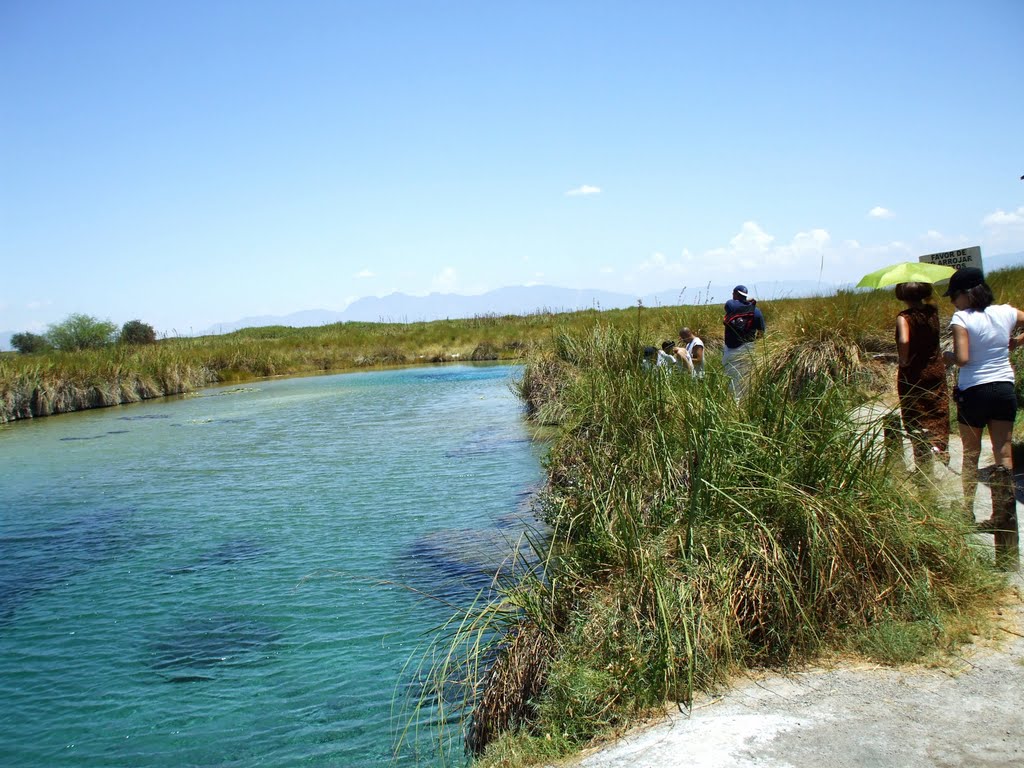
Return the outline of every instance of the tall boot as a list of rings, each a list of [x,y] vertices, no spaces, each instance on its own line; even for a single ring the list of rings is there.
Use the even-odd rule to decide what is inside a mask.
[[[991,481],[991,490],[993,511],[992,518],[979,526],[982,531],[994,533],[995,541],[995,560],[997,567],[1006,570],[1017,570],[1019,566],[1019,535],[1013,474],[1005,466],[997,466],[993,471]]]

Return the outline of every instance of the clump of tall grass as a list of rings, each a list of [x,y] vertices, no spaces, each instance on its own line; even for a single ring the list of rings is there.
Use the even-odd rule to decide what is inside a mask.
[[[559,394],[566,380],[571,374],[571,368],[554,354],[541,353],[535,356],[520,378],[514,383],[514,390],[524,404],[528,417],[538,424],[551,425],[561,423],[561,414],[559,407],[560,399]]]
[[[989,603],[1000,581],[969,541],[965,524],[924,489],[894,471],[880,447],[882,426],[853,416],[863,397],[856,370],[860,357],[833,346],[813,371],[802,354],[779,351],[773,363],[756,366],[746,398],[736,404],[715,364],[702,381],[639,366],[637,333],[604,327],[558,339],[553,357],[572,374],[559,373],[556,392],[563,429],[549,456],[550,484],[542,504],[550,535],[542,573],[507,589],[463,626],[453,646],[467,649],[474,660],[462,670],[482,669],[494,657],[484,691],[467,684],[470,746],[488,764],[513,765],[508,755],[575,747],[669,700],[687,703],[696,691],[712,689],[741,667],[797,664],[828,650],[856,648],[885,659],[883,627],[915,639],[897,658],[949,641],[961,619]]]

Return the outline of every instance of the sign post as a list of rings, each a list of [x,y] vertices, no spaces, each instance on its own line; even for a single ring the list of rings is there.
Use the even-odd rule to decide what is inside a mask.
[[[959,269],[965,267],[972,267],[984,270],[980,245],[957,250],[923,255],[919,257],[919,262],[923,262],[944,265]]]

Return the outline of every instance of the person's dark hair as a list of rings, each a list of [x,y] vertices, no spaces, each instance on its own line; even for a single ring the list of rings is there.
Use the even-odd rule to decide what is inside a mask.
[[[643,350],[643,357],[652,357],[657,354],[657,349],[652,346],[645,346]]]
[[[981,282],[983,283],[961,292],[968,296],[969,303],[968,308],[973,310],[982,311],[995,302],[992,290],[986,282]]]
[[[661,347],[663,351],[668,352],[675,348],[675,341],[667,340],[662,343]]]
[[[923,282],[906,282],[897,284],[895,290],[895,297],[901,301],[922,301],[933,296],[933,287],[931,283]]]
[[[683,339],[695,335],[689,327],[682,327],[678,333],[680,338]]]

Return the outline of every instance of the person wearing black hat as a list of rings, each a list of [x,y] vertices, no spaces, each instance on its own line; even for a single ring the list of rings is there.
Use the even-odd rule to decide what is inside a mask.
[[[995,305],[993,293],[979,268],[962,268],[952,275],[946,293],[956,308],[950,323],[953,340],[953,351],[944,353],[947,364],[958,367],[957,382],[954,397],[957,404],[957,419],[963,447],[962,479],[965,509],[972,522],[982,434],[987,426],[997,467],[993,477],[993,518],[987,525],[991,528],[1004,518],[995,489],[1008,487],[1012,496],[1012,471],[1011,436],[1017,408],[1014,370],[1009,359],[1009,352],[1015,341],[1014,335],[1017,328],[1024,326],[1024,312],[1008,304]]]
[[[685,363],[682,358],[678,357],[676,344],[671,340],[666,340],[662,344],[657,356],[657,365],[661,367],[666,367],[671,371],[683,371]]]
[[[741,396],[745,385],[745,378],[754,341],[766,331],[766,324],[760,309],[756,305],[756,300],[744,285],[737,285],[733,291],[732,298],[724,304],[725,346],[723,350],[723,364],[730,381],[730,387],[737,401]]]

